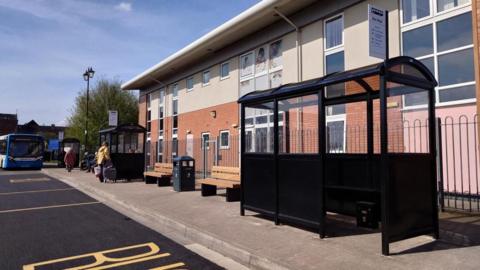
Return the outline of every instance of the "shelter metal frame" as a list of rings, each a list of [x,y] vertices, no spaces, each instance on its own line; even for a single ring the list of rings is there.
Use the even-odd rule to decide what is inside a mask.
[[[241,215],[245,215],[245,209],[264,214],[273,218],[276,225],[282,221],[291,222],[317,228],[321,238],[326,236],[325,220],[327,211],[359,217],[359,208],[365,201],[371,206],[373,223],[381,221],[382,245],[382,254],[389,255],[389,243],[425,234],[432,234],[435,239],[439,238],[437,199],[435,105],[434,92],[437,82],[427,67],[417,60],[406,55],[385,60],[384,62],[348,71],[330,74],[324,77],[298,83],[284,85],[273,89],[252,92],[243,96],[238,101],[241,105]],[[427,104],[428,126],[428,147],[424,153],[396,153],[389,151],[388,98],[398,96],[425,94]],[[279,103],[292,98],[309,96],[317,98],[309,103],[318,107],[318,150],[314,153],[279,153]],[[365,154],[331,153],[327,150],[326,106],[351,103],[366,102],[366,129],[367,145]],[[253,153],[246,150],[246,108],[267,109],[273,113],[273,151],[268,153]],[[380,151],[375,154],[374,135],[374,100],[379,100]],[[327,88],[339,84],[345,85],[343,94],[331,97],[327,96]],[[354,82],[361,91],[348,94],[346,84]]]

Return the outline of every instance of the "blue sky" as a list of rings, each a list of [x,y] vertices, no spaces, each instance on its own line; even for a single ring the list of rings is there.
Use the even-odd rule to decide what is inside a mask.
[[[87,66],[92,66],[96,72],[94,81],[100,77],[117,79],[126,81],[178,50],[259,1],[255,0],[102,0],[94,1],[76,0],[0,0],[0,113],[14,113],[18,110],[19,122],[23,123],[33,119],[42,124],[65,124],[65,119],[70,113],[75,97],[79,91],[86,87],[82,75]]]

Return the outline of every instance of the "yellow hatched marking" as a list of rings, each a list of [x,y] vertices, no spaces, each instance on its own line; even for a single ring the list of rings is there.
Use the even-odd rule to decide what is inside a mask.
[[[94,204],[100,204],[100,202],[96,201],[92,202],[80,203],[71,204],[57,205],[40,207],[24,208],[18,209],[4,210],[0,211],[0,214],[6,213],[17,212],[28,211],[39,210],[55,208],[69,207],[74,206],[78,206]]]
[[[0,193],[0,196],[12,195],[21,194],[37,193],[50,192],[64,191],[75,190],[74,188],[65,188],[63,189],[56,189],[38,190],[32,190],[28,191],[12,192]]]
[[[67,270],[100,270],[112,268],[157,259],[170,256],[170,253],[165,253],[157,254],[161,250],[154,242],[113,249],[74,256],[42,262],[26,265],[23,266],[23,270],[34,270],[38,267],[52,265],[56,263],[72,261],[83,258],[93,257],[96,261],[87,265],[78,266],[66,269]],[[107,254],[132,249],[140,248],[142,247],[148,247],[150,250],[144,253],[120,258],[112,258],[107,256]],[[183,266],[183,263],[179,263],[163,266],[168,268],[154,268],[157,269],[171,269],[174,267]],[[106,263],[111,263],[113,264],[103,265]]]
[[[164,270],[173,269],[178,267],[185,266],[185,264],[181,262],[177,263],[176,263],[168,265],[163,266],[150,269],[151,270]]]
[[[44,178],[34,178],[16,179],[10,179],[9,182],[12,183],[25,183],[36,182],[40,182],[51,181],[51,179],[46,177],[42,177]]]

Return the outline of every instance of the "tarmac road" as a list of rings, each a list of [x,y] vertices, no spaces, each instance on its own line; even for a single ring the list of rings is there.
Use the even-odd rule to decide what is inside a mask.
[[[181,245],[111,209],[101,203],[60,181],[36,171],[0,171],[0,270],[21,269],[29,270],[48,269],[145,269],[222,269],[221,267],[190,251]]]

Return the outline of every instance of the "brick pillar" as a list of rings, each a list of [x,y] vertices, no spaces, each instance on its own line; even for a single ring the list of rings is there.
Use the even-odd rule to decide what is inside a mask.
[[[472,27],[473,31],[474,51],[474,58],[475,74],[476,86],[477,108],[477,114],[480,114],[480,86],[479,88],[480,82],[480,58],[479,60],[480,54],[480,24],[480,0],[472,0]],[[478,136],[480,141],[480,125],[478,125]],[[480,143],[479,146],[480,149]]]

